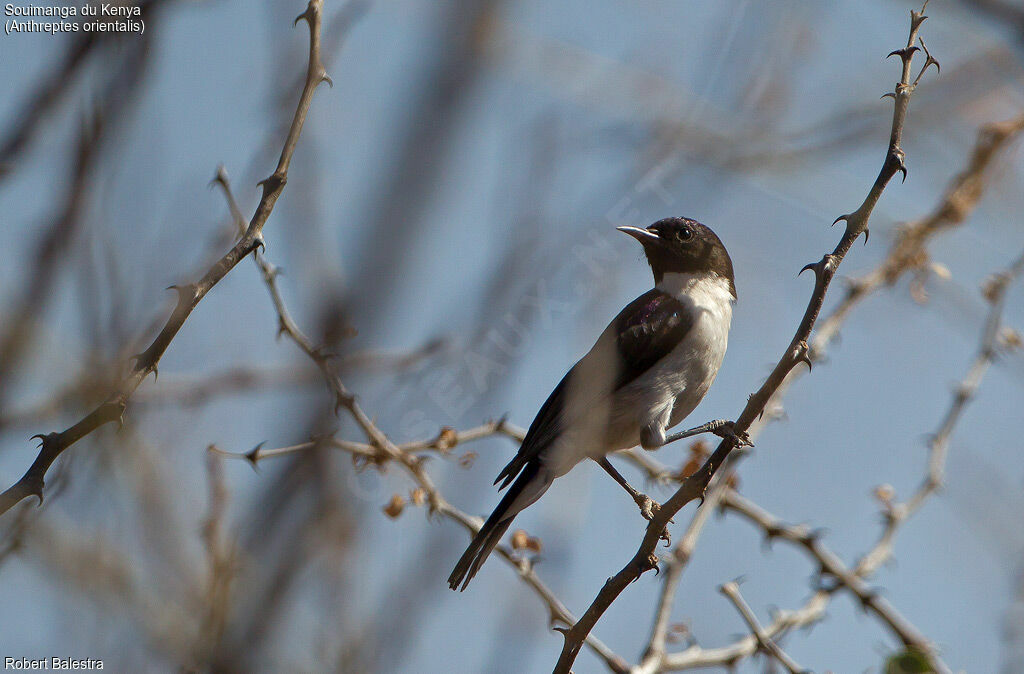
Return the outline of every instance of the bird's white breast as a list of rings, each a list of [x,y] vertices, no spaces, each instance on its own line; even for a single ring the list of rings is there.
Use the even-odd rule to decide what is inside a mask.
[[[733,298],[728,281],[714,274],[695,274],[674,273],[665,275],[658,287],[661,291],[672,295],[691,311],[695,319],[693,327],[672,353],[648,373],[654,381],[654,390],[660,390],[667,404],[672,405],[669,427],[678,423],[696,407],[712,384],[724,358],[728,342],[728,335],[731,324]]]

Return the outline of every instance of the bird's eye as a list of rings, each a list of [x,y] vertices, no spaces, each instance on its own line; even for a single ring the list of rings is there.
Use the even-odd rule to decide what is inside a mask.
[[[676,237],[681,241],[685,241],[689,240],[693,237],[693,233],[691,229],[687,227],[679,228],[676,233]]]

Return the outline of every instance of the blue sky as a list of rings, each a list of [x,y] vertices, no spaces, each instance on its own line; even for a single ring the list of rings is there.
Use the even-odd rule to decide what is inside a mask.
[[[415,118],[430,65],[451,46],[438,39],[449,4],[398,0],[373,4],[328,67],[335,87],[318,91],[284,195],[266,228],[269,258],[286,268],[283,289],[300,323],[311,326],[325,294],[368,292],[353,271],[374,246],[401,246],[405,261],[385,301],[355,317],[358,346],[403,350],[442,335],[456,346],[429,366],[403,375],[373,374],[351,382],[383,428],[400,440],[412,438],[409,410],[419,411],[417,427],[468,426],[503,415],[525,427],[552,387],[622,305],[650,287],[649,272],[633,242],[612,227],[684,214],[713,226],[733,255],[739,293],[729,351],[718,381],[691,421],[736,416],[788,343],[812,286],[795,272],[831,249],[839,235],[828,223],[859,204],[876,173],[887,142],[890,104],[877,98],[898,78],[898,65],[881,57],[905,41],[909,4],[902,2],[495,3],[493,38],[447,120]],[[931,281],[932,301],[922,307],[910,300],[906,280],[857,308],[825,362],[788,393],[785,421],[769,425],[741,470],[742,492],[781,518],[827,529],[827,543],[851,562],[871,544],[880,526],[871,488],[888,482],[905,498],[923,476],[926,434],[935,429],[976,349],[984,310],[975,288],[1022,249],[1020,158],[1010,153],[968,225],[938,239],[931,251],[953,273],[951,282]],[[255,205],[255,182],[271,171],[280,132],[275,123],[282,72],[302,72],[306,32],[287,28],[302,4],[223,1],[174,5],[159,17],[151,69],[134,109],[101,158],[80,244],[95,257],[112,250],[127,292],[100,298],[101,307],[141,333],[167,306],[166,286],[196,273],[224,216],[222,195],[205,188],[219,163],[226,164],[245,210]],[[947,485],[900,533],[895,558],[871,582],[940,648],[953,668],[994,672],[1000,664],[1002,622],[1021,565],[1020,488],[1024,470],[1018,437],[1024,370],[1019,353],[997,361],[953,438]],[[423,623],[400,646],[380,640],[399,671],[545,671],[561,648],[538,603],[503,564],[491,559],[467,593],[452,595],[443,581],[466,542],[461,530],[413,511],[392,522],[377,507],[409,485],[398,472],[352,477],[340,460],[337,476],[363,507],[344,611],[373,616],[397,588],[395,570],[425,569]],[[853,249],[840,274],[866,272],[882,259],[898,222],[925,215],[966,159],[978,124],[1015,115],[1022,104],[1020,53],[1007,28],[969,13],[957,2],[933,2],[923,34],[944,65],[941,77],[927,76],[912,104],[904,139],[911,176],[890,186],[874,214],[870,243]],[[602,472],[587,464],[573,471],[516,522],[546,544],[539,574],[571,609],[579,613],[635,549],[644,527],[633,505]],[[135,429],[153,440],[182,500],[176,518],[197,528],[204,511],[203,449],[213,441],[236,449],[291,444],[322,397],[314,388],[222,399],[198,409],[144,410]],[[766,553],[751,527],[728,515],[713,518],[681,585],[674,617],[688,621],[703,646],[724,645],[745,627],[715,587],[743,575],[743,595],[764,621],[769,606],[794,607],[808,595],[813,567],[783,544]],[[64,591],[28,552],[0,567],[0,603],[20,609],[0,611],[0,654],[70,653],[139,662],[113,635],[131,633],[122,616]],[[274,341],[274,315],[253,266],[243,263],[203,302],[164,358],[158,381],[253,361],[269,365],[301,362],[289,343]],[[97,95],[100,63],[69,86],[68,103],[46,120],[14,176],[0,185],[0,313],[25,274],[23,261],[67,181],[66,160],[81,106]],[[786,639],[787,652],[815,671],[857,672],[875,668],[896,644],[846,597],[839,597],[824,624]],[[60,277],[58,300],[47,312],[31,376],[19,382],[19,400],[45,399],[87,355],[74,263]],[[376,190],[394,172],[404,128],[422,123],[438,134],[447,122],[452,130],[418,170],[430,188],[407,238],[397,221],[375,231]],[[52,66],[63,37],[0,36],[0,124],[7,128],[32,84]],[[472,469],[434,461],[431,471],[455,506],[482,515],[498,501],[489,483],[516,448],[496,439],[482,444]],[[531,330],[504,370],[480,387],[465,381],[465,349],[494,349],[474,335],[508,334],[507,316],[540,288],[551,314],[527,314]],[[648,574],[625,593],[594,630],[614,650],[634,661],[644,644],[660,579]],[[46,505],[84,535],[126,537],[111,496],[84,510],[82,493]],[[226,466],[236,518],[253,508],[274,467],[255,474],[240,462]],[[0,477],[11,483],[31,460],[30,430],[0,435]],[[481,298],[505,250],[522,245],[520,263],[489,306]],[[291,625],[298,634],[315,623],[317,586],[311,582],[295,593]],[[278,666],[316,669],[316,657],[297,641],[280,645]],[[577,262],[580,245],[601,250],[601,274]],[[1018,287],[1007,304],[1007,323],[1020,326],[1024,316]],[[771,150],[768,160],[747,164],[730,161],[751,148]],[[687,450],[681,445],[658,452],[664,463],[680,464]],[[583,654],[579,671],[599,671],[599,662]],[[460,392],[443,383],[446,372],[462,379]],[[670,122],[686,131],[675,143]],[[645,186],[653,168],[659,189]]]

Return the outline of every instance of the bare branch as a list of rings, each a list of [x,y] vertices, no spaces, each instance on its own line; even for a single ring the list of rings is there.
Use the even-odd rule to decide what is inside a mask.
[[[962,224],[973,212],[984,193],[985,184],[991,167],[1024,129],[1024,113],[1012,119],[988,124],[980,128],[967,166],[950,181],[940,202],[930,214],[901,227],[884,261],[870,273],[851,281],[843,297],[832,313],[823,320],[811,344],[810,355],[813,361],[822,358],[828,345],[836,336],[841,325],[853,307],[881,288],[894,285],[905,273],[915,274],[914,293],[918,298],[923,297],[923,287],[931,268],[927,245],[933,236]]]
[[[320,59],[320,33],[322,0],[310,0],[304,13],[295,20],[306,20],[310,33],[309,62],[306,81],[276,169],[262,184],[263,190],[261,200],[244,236],[196,282],[175,288],[178,295],[177,304],[161,330],[149,347],[136,356],[133,370],[109,398],[74,425],[63,431],[38,436],[42,442],[38,456],[23,477],[0,495],[0,515],[25,498],[35,495],[42,503],[44,477],[50,465],[63,451],[82,438],[105,424],[120,420],[131,396],[149,374],[155,373],[160,359],[193,310],[213,287],[245,257],[263,245],[262,230],[283,190],[287,177],[287,171],[315,90],[320,83],[328,79]]]
[[[809,671],[795,663],[764,631],[750,607],[743,599],[740,593],[738,583],[734,580],[720,586],[719,591],[731,601],[754,635],[761,649],[768,653],[777,660],[792,674],[800,674]]]
[[[904,152],[900,144],[907,108],[915,87],[911,79],[911,66],[918,33],[925,16],[923,11],[912,11],[907,48],[897,51],[903,63],[902,75],[894,93],[894,110],[889,145],[882,168],[863,203],[854,211],[837,219],[846,221],[846,229],[835,249],[817,262],[804,268],[814,271],[816,280],[813,293],[795,334],[782,357],[760,389],[753,394],[735,424],[737,432],[745,432],[757,417],[762,414],[775,391],[782,385],[789,372],[802,362],[809,362],[807,342],[821,309],[827,289],[837,269],[855,241],[862,233],[866,235],[869,218],[885,187],[896,173],[905,172]],[[562,652],[554,669],[555,673],[568,674],[584,640],[601,616],[626,587],[647,571],[658,566],[654,551],[669,520],[687,503],[703,495],[712,477],[734,448],[735,442],[731,437],[723,440],[701,468],[686,480],[660,510],[648,526],[641,544],[632,559],[617,573],[607,581],[579,622],[566,632]]]
[[[334,366],[332,355],[316,345],[302,331],[291,316],[279,288],[277,269],[257,250],[254,259],[261,272],[277,315],[279,335],[285,335],[301,349],[320,369],[335,401],[335,411],[345,408],[366,436],[368,444],[332,438],[320,438],[291,446],[266,450],[260,445],[244,454],[219,452],[228,456],[247,459],[254,467],[263,459],[309,450],[320,445],[339,449],[378,465],[395,462],[402,466],[422,491],[431,513],[438,513],[461,524],[474,536],[482,525],[482,520],[467,515],[447,502],[423,467],[423,458],[414,453],[433,449],[445,454],[458,444],[496,435],[502,435],[521,441],[525,434],[523,430],[510,425],[503,419],[461,432],[445,427],[434,439],[396,445],[374,424],[342,381]],[[517,557],[506,546],[499,546],[498,554],[516,569],[521,579],[532,588],[547,606],[551,624],[572,625],[576,619],[540,580],[526,561]],[[626,672],[628,668],[624,660],[597,639],[588,635],[587,644],[614,672]],[[232,214],[238,211],[225,171],[219,169],[214,181],[224,189]]]
[[[875,591],[868,587],[860,573],[847,567],[837,555],[826,547],[820,540],[820,533],[805,526],[796,526],[784,524],[766,511],[733,490],[727,490],[722,500],[723,507],[744,517],[761,528],[769,539],[781,539],[804,549],[818,564],[822,575],[835,580],[836,586],[827,589],[831,592],[844,587],[854,595],[864,609],[874,614],[904,645],[920,650],[939,671],[949,671],[947,667],[939,660],[934,647],[911,623]]]
[[[951,180],[939,205],[926,218],[907,224],[881,264],[871,273],[854,281],[836,310],[820,322],[810,342],[809,356],[814,363],[824,358],[828,344],[834,339],[856,305],[871,294],[885,286],[894,284],[903,272],[910,271],[921,276],[928,270],[926,245],[936,235],[966,220],[982,196],[990,167],[1024,127],[1024,114],[1009,121],[986,124],[980,130],[967,167]],[[641,671],[656,671],[664,656],[664,633],[679,580],[686,564],[691,557],[698,538],[709,518],[708,514],[721,504],[721,497],[727,489],[725,482],[715,479],[705,495],[704,507],[695,514],[678,544],[664,564],[663,586],[655,613],[655,621],[641,665]],[[886,515],[887,529],[874,548],[861,562],[868,565],[862,569],[868,575],[887,558],[892,532],[888,532],[889,527],[905,519],[902,506],[894,512],[902,513],[894,517],[892,508]],[[752,439],[770,421],[780,413],[783,395],[790,386],[808,370],[798,369],[790,372],[782,386],[777,389],[767,407],[765,415],[754,422],[748,432]],[[645,452],[628,451],[623,455],[642,470],[649,479],[661,482],[679,479],[673,472]],[[734,451],[720,472],[730,476],[739,458],[745,455]],[[699,656],[685,662],[702,662]],[[932,444],[942,435],[937,433]]]
[[[246,453],[228,452],[211,446],[212,451],[227,457],[248,460],[254,467],[263,460],[311,450],[319,446],[335,448],[379,466],[393,462],[401,465],[420,490],[431,514],[438,514],[463,526],[471,536],[476,534],[483,523],[481,519],[471,516],[452,505],[446,500],[424,470],[422,458],[412,453],[430,449],[446,452],[458,444],[495,436],[504,436],[521,441],[523,431],[501,420],[462,431],[444,428],[436,438],[395,445],[364,416],[357,403],[352,402],[361,418],[366,419],[372,430],[366,432],[368,438],[378,437],[384,440],[378,445],[333,438],[321,438],[281,448],[263,449],[261,445]],[[572,625],[577,620],[536,574],[529,560],[518,555],[508,546],[500,545],[496,550],[501,558],[512,567],[523,582],[527,584],[548,608],[550,625]],[[628,672],[629,668],[625,661],[594,636],[588,635],[587,644],[606,664],[612,672]],[[396,517],[404,503],[402,499],[395,511]],[[338,380],[335,386],[343,387]],[[337,378],[332,371],[331,378]]]
[[[806,528],[783,525],[775,518],[725,485],[714,490],[715,504],[743,516],[760,527],[768,540],[782,538],[807,549],[825,572],[836,579],[837,584],[828,590],[825,597],[815,596],[811,601],[823,611],[832,593],[844,587],[850,588],[865,608],[876,611],[874,592],[864,586],[852,588],[847,581],[870,577],[891,556],[895,536],[900,526],[922,506],[924,502],[941,484],[945,456],[953,429],[978,387],[985,372],[998,351],[1002,325],[1001,317],[1009,284],[1024,272],[1024,253],[1005,269],[991,276],[983,291],[991,306],[983,331],[978,352],[965,377],[956,387],[950,407],[929,444],[928,474],[914,495],[905,503],[890,503],[890,496],[881,496],[885,507],[885,526],[876,544],[862,557],[851,571],[835,564],[838,559]],[[704,507],[695,515],[686,533],[666,563],[665,576],[650,640],[638,672],[663,671],[675,656],[666,654],[664,638],[674,596],[683,568],[692,554],[696,536],[702,528],[711,509]],[[908,631],[909,623],[890,607],[882,606],[882,621],[903,641],[918,630]],[[657,478],[671,472],[654,460],[644,457],[643,463],[638,463],[650,477]],[[674,663],[673,669],[703,666],[702,651],[692,649],[688,657]],[[939,662],[933,647],[917,643],[912,645],[932,662]]]
[[[911,497],[903,503],[884,502],[885,525],[877,542],[859,561],[856,568],[857,574],[868,575],[872,573],[891,557],[894,538],[901,525],[921,508],[930,496],[941,488],[949,444],[954,430],[964,411],[974,396],[985,374],[998,352],[1006,294],[1010,283],[1024,273],[1024,253],[1003,270],[991,276],[982,291],[991,306],[985,322],[978,351],[965,376],[955,387],[950,405],[929,442],[929,451],[926,476]]]

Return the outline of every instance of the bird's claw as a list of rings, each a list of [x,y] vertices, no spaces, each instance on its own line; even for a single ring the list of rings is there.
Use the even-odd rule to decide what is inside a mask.
[[[637,501],[641,514],[646,520],[651,521],[656,516],[660,509],[661,505],[646,495],[641,494]]]
[[[732,439],[735,443],[736,447],[742,447],[746,446],[750,447],[754,446],[746,431],[737,431],[734,422],[731,421],[724,424],[719,428],[713,431],[714,434],[724,439]]]
[[[641,515],[648,521],[652,521],[659,512],[661,508],[660,504],[644,494],[640,494],[636,501],[640,509]],[[659,535],[660,540],[664,541],[667,548],[671,545],[671,537],[666,526]],[[669,523],[675,522],[670,518]]]

